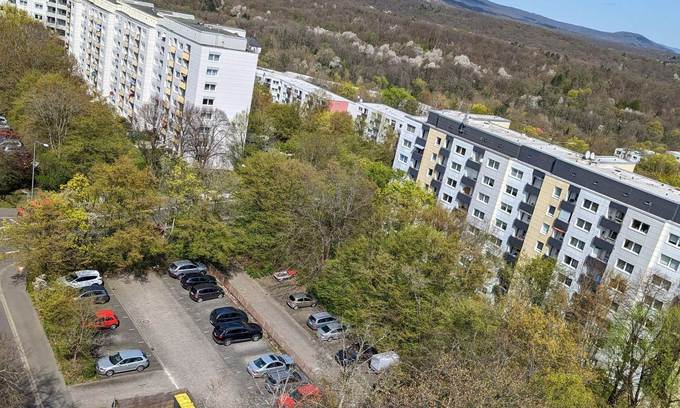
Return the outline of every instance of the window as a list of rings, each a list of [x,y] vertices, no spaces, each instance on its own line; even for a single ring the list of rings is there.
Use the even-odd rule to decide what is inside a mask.
[[[507,230],[508,225],[507,224],[507,223],[497,218],[496,218],[495,222],[495,226],[499,228],[504,231]]]
[[[432,176],[433,174],[433,169],[428,169],[427,174],[428,176]]]
[[[573,279],[565,274],[559,273],[557,278],[560,283],[562,283],[568,287],[570,287],[573,281]]]
[[[407,125],[407,131],[411,133],[414,133],[416,128],[415,127],[415,126],[408,124]]]
[[[632,273],[634,269],[634,265],[631,264],[621,259],[618,259],[616,263],[615,268],[622,271],[627,273],[630,274]]]
[[[668,243],[675,246],[680,247],[680,236],[671,233],[668,239]]]
[[[677,260],[670,257],[666,255],[662,254],[659,261],[660,264],[675,271],[677,271],[680,266],[680,261]]]
[[[447,178],[446,184],[451,187],[455,188],[457,185],[457,181],[451,178]]]
[[[569,267],[575,269],[577,268],[579,263],[578,260],[575,259],[567,255],[565,255],[563,259],[563,263]]]
[[[500,208],[503,211],[509,214],[512,212],[513,208],[512,206],[504,202],[502,202]]]
[[[453,197],[447,194],[443,194],[442,198],[444,199],[442,200],[448,203],[452,203],[453,199]]]
[[[451,162],[451,169],[457,172],[460,172],[462,168],[463,167],[459,164],[455,162]]]
[[[502,240],[498,238],[494,237],[492,237],[491,241],[493,245],[499,248],[502,246]]]
[[[513,167],[511,170],[511,177],[518,179],[521,179],[523,176],[523,172]]]
[[[625,249],[636,254],[640,254],[641,249],[641,245],[633,241],[627,239],[624,241],[623,248]]]
[[[437,161],[437,155],[436,153],[432,153],[431,156],[431,161]]]
[[[484,212],[481,211],[477,209],[474,209],[473,214],[474,217],[480,219],[480,220],[484,220],[485,215]]]
[[[538,252],[542,252],[542,251],[544,247],[544,243],[539,241],[538,240],[535,247],[535,251]]]
[[[214,99],[212,98],[203,98],[202,103],[202,105],[208,106],[212,106],[214,103]]]
[[[592,223],[589,222],[579,218],[576,223],[576,227],[585,231],[588,232],[590,231],[592,227]]]
[[[220,54],[210,53],[209,52],[208,59],[210,61],[219,61],[220,59]]]
[[[406,139],[403,139],[402,144],[403,146],[407,148],[411,148],[412,146],[412,142]]]
[[[456,154],[461,155],[465,155],[466,153],[466,149],[464,147],[460,146],[457,145],[455,151]]]
[[[553,193],[553,197],[556,198],[560,198],[561,195],[563,190],[559,187],[554,187]]]
[[[478,201],[482,202],[486,204],[488,204],[490,197],[487,195],[480,192],[477,197]]]
[[[654,309],[661,310],[663,306],[663,302],[660,301],[651,296],[647,295],[645,295],[644,302],[645,304],[654,308]]]
[[[585,209],[593,212],[597,212],[598,208],[599,208],[599,204],[587,199],[584,199],[582,206]]]
[[[631,223],[631,224],[630,228],[639,232],[646,234],[648,233],[650,226],[647,224],[635,219],[633,219]]]
[[[540,230],[540,233],[544,235],[547,235],[550,229],[550,225],[545,223],[543,223]]]
[[[547,210],[546,215],[550,216],[548,217],[553,217],[556,211],[556,207],[551,205],[550,205]]]
[[[657,286],[667,291],[669,290],[672,284],[671,282],[658,275],[653,275],[652,278],[652,283]]]
[[[204,90],[209,91],[215,91],[216,89],[216,84],[210,83],[206,83],[204,86]]]
[[[217,76],[218,74],[218,69],[214,68],[207,68],[206,73],[207,76]]]
[[[438,147],[439,146],[441,145],[442,139],[439,137],[437,137],[435,141],[435,143]]]
[[[489,158],[487,162],[487,166],[492,169],[497,170],[499,169],[500,163],[497,161],[490,158]]]
[[[514,197],[516,197],[518,193],[518,189],[510,186],[506,186],[505,193]]]
[[[408,161],[408,157],[406,155],[402,154],[400,154],[399,159],[399,161],[403,163],[407,163]]]
[[[585,242],[582,241],[574,237],[571,237],[569,243],[570,246],[581,251],[583,250],[585,246]]]
[[[483,184],[488,185],[486,186],[492,187],[494,186],[495,180],[487,176],[484,176],[483,180]]]

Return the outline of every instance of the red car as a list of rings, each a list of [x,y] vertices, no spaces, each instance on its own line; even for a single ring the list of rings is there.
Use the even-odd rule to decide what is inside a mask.
[[[321,395],[320,389],[316,386],[312,384],[305,384],[300,386],[288,393],[283,394],[277,399],[275,404],[277,408],[295,408],[303,406],[302,404],[312,401],[319,400]]]
[[[120,322],[116,315],[112,310],[108,309],[103,309],[97,311],[95,315],[96,317],[94,324],[94,328],[102,330],[107,329],[113,330],[120,326]]]

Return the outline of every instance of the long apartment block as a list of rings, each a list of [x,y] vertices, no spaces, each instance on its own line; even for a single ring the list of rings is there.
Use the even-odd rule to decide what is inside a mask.
[[[71,9],[69,0],[0,0],[0,5],[5,4],[10,4],[24,11],[37,20],[42,22],[45,26],[54,30],[60,38],[65,40],[68,33],[68,29],[71,17]]]
[[[30,0],[26,7],[16,4],[20,8],[35,10],[41,1],[47,7],[54,2],[62,3],[68,16],[61,32],[70,52],[75,58],[79,71],[92,90],[107,100],[123,117],[132,120],[144,104],[160,97],[167,119],[168,135],[172,134],[187,106],[222,110],[230,118],[250,111],[255,75],[260,48],[256,41],[247,37],[244,30],[199,22],[192,15],[156,9],[152,3],[133,1],[99,0]],[[177,141],[168,139],[169,148]],[[1,3],[15,0],[0,0]]]
[[[634,163],[617,157],[597,157],[593,154],[583,155],[511,130],[509,121],[500,117],[476,115],[453,111],[430,111],[420,136],[400,138],[398,155],[408,156],[406,174],[436,196],[444,207],[466,211],[469,224],[492,235],[495,243],[508,261],[515,262],[520,257],[547,256],[555,258],[560,266],[559,280],[572,294],[588,282],[598,282],[607,271],[623,277],[635,288],[652,286],[654,295],[644,294],[642,300],[658,308],[675,301],[680,289],[680,191],[669,186],[633,173]]]
[[[313,78],[292,72],[281,72],[258,67],[256,76],[258,81],[269,89],[273,102],[286,104],[295,103],[305,105],[313,97],[321,98],[325,101],[329,110],[333,112],[346,112],[355,120],[359,129],[367,139],[382,142],[390,131],[397,137],[401,137],[402,131],[411,135],[422,132],[422,123],[426,118],[412,116],[386,105],[374,103],[368,103],[360,101],[356,102],[331,92],[311,82]]]

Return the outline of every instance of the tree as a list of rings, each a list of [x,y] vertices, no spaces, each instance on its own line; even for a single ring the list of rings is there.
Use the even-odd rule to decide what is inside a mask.
[[[680,187],[680,162],[673,156],[669,154],[653,154],[655,155],[646,156],[636,165],[635,172],[671,185],[676,187]]]
[[[0,153],[0,197],[3,197],[20,188],[30,185],[31,165],[31,156],[23,149],[16,152],[8,152]]]
[[[389,86],[380,91],[381,98],[384,103],[395,108],[400,109],[408,113],[415,114],[418,109],[418,104],[416,99],[407,89],[394,86]]]
[[[180,120],[180,133],[178,138],[182,153],[201,169],[227,164],[227,149],[228,141],[240,145],[243,136],[242,130],[232,126],[230,120],[223,111],[216,109],[186,105]]]
[[[485,104],[481,103],[476,103],[472,105],[470,109],[470,113],[487,115],[491,113],[491,111]]]
[[[140,149],[144,155],[147,162],[152,168],[156,168],[160,159],[161,149],[167,146],[168,141],[167,137],[169,133],[168,128],[168,117],[161,97],[155,97],[146,103],[137,111],[133,121],[134,126],[141,134],[141,139],[138,144]]]

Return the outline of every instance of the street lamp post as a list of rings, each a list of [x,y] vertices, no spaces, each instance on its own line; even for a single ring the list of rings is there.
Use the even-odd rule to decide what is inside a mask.
[[[31,188],[31,192],[30,197],[32,201],[34,194],[35,168],[37,167],[36,158],[36,148],[38,144],[48,149],[49,145],[49,144],[44,143],[35,141],[33,143],[33,148],[32,169]]]

